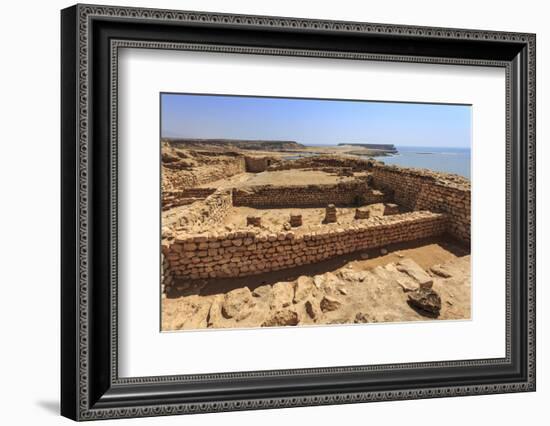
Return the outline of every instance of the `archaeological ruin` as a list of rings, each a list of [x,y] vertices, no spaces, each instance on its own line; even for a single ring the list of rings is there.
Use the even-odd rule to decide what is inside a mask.
[[[460,176],[386,165],[373,159],[338,153],[327,153],[294,157],[286,151],[230,148],[221,146],[191,148],[162,140],[162,255],[163,329],[272,326],[283,325],[370,322],[438,317],[442,313],[450,318],[469,317],[470,181]],[[384,264],[353,268],[340,259],[375,262],[372,258],[389,251],[391,247],[405,244],[413,250],[424,241],[446,241],[462,255],[440,259],[448,263],[420,265],[401,255]],[[391,289],[387,292],[405,300],[397,309],[395,299],[388,299],[387,312],[397,312],[379,317],[365,309],[371,301],[360,306],[360,301],[387,297],[375,295],[382,281]],[[436,294],[426,282],[449,285]],[[286,272],[296,272],[298,279],[287,281]],[[348,298],[355,309],[339,308]],[[440,306],[447,293],[451,294],[438,309],[433,307],[434,299]],[[376,283],[367,289],[366,281]],[[323,273],[314,274],[315,267]],[[459,306],[464,308],[452,315]]]

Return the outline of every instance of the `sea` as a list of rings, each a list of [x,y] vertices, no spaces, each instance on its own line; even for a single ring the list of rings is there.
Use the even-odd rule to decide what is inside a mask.
[[[403,146],[396,145],[398,153],[394,155],[375,158],[386,164],[417,168],[424,168],[436,171],[458,174],[470,179],[471,169],[471,148],[439,147]]]
[[[396,165],[405,167],[429,169],[435,171],[458,174],[468,179],[471,178],[471,148],[407,146],[403,146],[395,145],[399,153],[386,156],[381,156],[373,157],[377,160],[389,165]],[[294,160],[305,157],[320,155],[317,153],[312,153],[302,152],[296,155],[292,155],[284,158],[286,160]],[[326,147],[332,145],[322,145],[304,144],[311,147]]]

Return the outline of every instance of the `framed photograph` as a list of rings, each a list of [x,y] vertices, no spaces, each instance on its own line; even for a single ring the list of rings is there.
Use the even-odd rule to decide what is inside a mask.
[[[535,391],[535,34],[84,5],[77,5],[61,11],[62,85],[62,331],[61,414],[75,420],[84,420]]]

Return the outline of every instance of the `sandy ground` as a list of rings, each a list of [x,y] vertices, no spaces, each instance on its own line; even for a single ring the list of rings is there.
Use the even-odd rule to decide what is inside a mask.
[[[240,174],[234,175],[223,179],[203,184],[197,186],[200,188],[214,188],[218,189],[238,187],[246,185],[249,180],[256,174],[252,173],[242,173]]]
[[[173,289],[162,298],[162,329],[166,331],[203,328],[231,328],[268,326],[374,322],[416,321],[430,319],[470,319],[470,259],[467,249],[453,242],[440,239],[427,239],[410,243],[397,244],[386,247],[387,254],[382,255],[379,249],[340,257],[316,264],[236,279],[203,280],[183,283],[179,290]],[[414,287],[408,276],[396,268],[405,259],[409,259],[433,277],[433,289],[441,296],[442,306],[440,314],[435,316],[415,308],[407,302],[408,294],[403,287],[403,283]],[[437,268],[441,264],[446,276],[435,274],[430,268]],[[327,300],[336,305],[335,309],[320,309]],[[304,292],[298,281],[309,291],[307,297],[296,296]],[[229,314],[223,309],[228,306],[235,311]]]
[[[284,170],[282,171],[273,171],[257,173],[243,173],[205,184],[199,185],[199,187],[208,188],[224,188],[250,186],[269,185],[291,186],[296,185],[323,184],[333,184],[352,180],[356,177],[351,177],[339,176],[320,171],[308,170]]]
[[[289,222],[290,214],[294,215],[301,214],[303,225],[292,229],[297,235],[313,231],[321,226],[325,216],[325,208],[288,208],[266,209],[260,209],[241,206],[243,207],[233,207],[225,219],[222,225],[230,229],[237,229],[246,227],[246,216],[253,216],[261,217],[262,224],[262,228],[274,232],[283,230],[285,223]],[[359,223],[364,220],[358,220],[354,219],[356,207],[337,207],[337,224],[344,224]]]
[[[264,172],[256,174],[247,181],[247,185],[269,185],[267,184],[284,186],[317,184],[332,184],[354,180],[356,178],[352,176],[351,177],[339,176],[321,171],[311,170],[285,170],[281,171],[274,171]]]

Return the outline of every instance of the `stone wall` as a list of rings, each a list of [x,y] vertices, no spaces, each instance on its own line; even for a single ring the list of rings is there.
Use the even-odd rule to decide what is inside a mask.
[[[197,165],[187,169],[175,169],[167,164],[162,166],[162,191],[180,190],[186,188],[191,188],[226,178],[246,171],[245,159],[241,156],[230,157],[226,156],[212,159],[210,163],[202,165]]]
[[[267,169],[274,160],[272,157],[255,157],[245,156],[245,163],[246,171],[253,173],[258,173],[266,171]]]
[[[350,182],[342,182],[337,184],[313,185],[273,186],[269,185],[253,186],[242,188],[234,188],[233,193],[233,202],[235,206],[246,206],[260,208],[311,207],[324,207],[329,204],[344,206],[350,206],[377,203],[387,201],[386,196],[380,191],[371,189],[365,181],[358,180]]]
[[[219,225],[225,218],[232,206],[232,197],[231,190],[227,189],[221,189],[214,192],[202,201],[187,206],[184,211],[180,211],[178,215],[178,221],[175,225],[181,229],[194,230],[208,229],[210,227]],[[165,221],[163,216],[163,225],[170,225]]]
[[[192,203],[196,201],[203,200],[216,191],[216,188],[187,188],[180,190],[168,190],[162,192],[162,210],[167,210],[171,208],[183,205],[187,205]]]
[[[269,234],[252,229],[221,234],[193,235],[184,234],[181,238],[177,236],[171,243],[164,243],[162,249],[170,267],[170,275],[179,279],[190,279],[246,276],[318,262],[348,253],[379,247],[392,243],[401,242],[440,235],[446,231],[448,222],[446,215],[427,211],[419,211],[397,215],[371,218],[344,230],[337,224],[326,225],[322,230],[308,234],[297,235],[292,231]]]
[[[412,210],[427,210],[446,213],[449,218],[449,234],[469,245],[470,239],[471,202],[470,182],[466,179],[459,176],[420,170],[410,169],[393,166],[382,166],[378,165],[373,168],[372,174],[373,178],[373,185],[387,192],[392,192],[395,202]]]
[[[268,167],[269,171],[287,170],[294,169],[315,169],[313,170],[328,168],[349,168],[354,172],[362,172],[370,170],[377,162],[373,160],[357,158],[326,155],[316,156],[305,157],[290,161],[281,161],[275,162]]]

